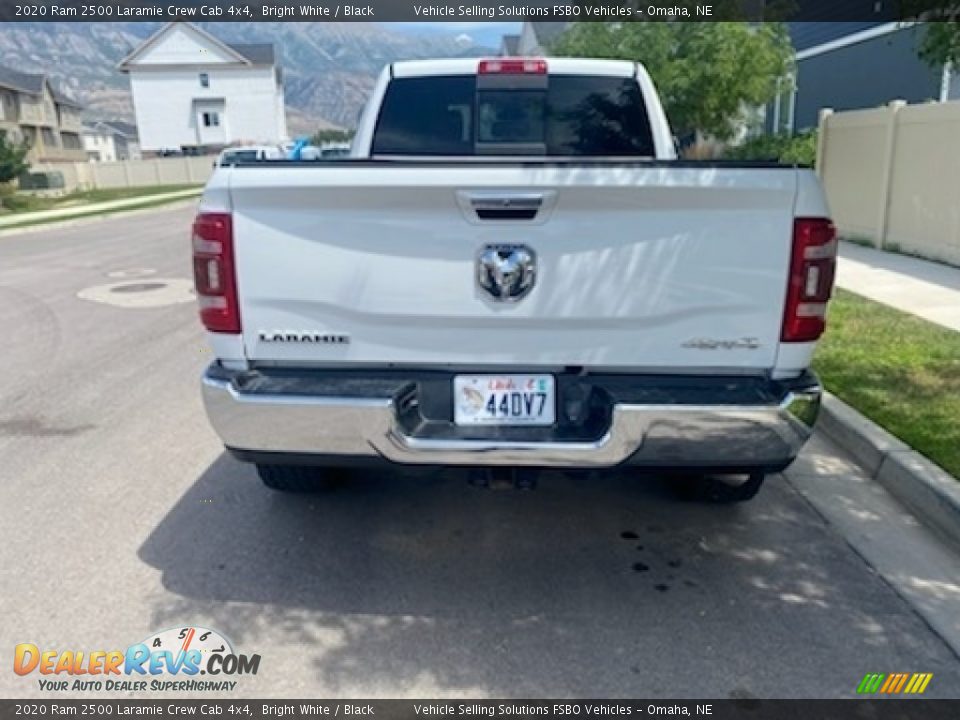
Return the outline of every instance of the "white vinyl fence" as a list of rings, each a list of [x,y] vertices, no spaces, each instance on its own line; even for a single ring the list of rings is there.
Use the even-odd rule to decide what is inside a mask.
[[[826,109],[821,114],[817,167],[825,188],[832,215],[841,236],[867,240],[877,247],[909,253],[960,266],[960,101],[911,105],[897,101],[884,108],[834,113]]]
[[[140,187],[163,185],[204,184],[212,173],[215,156],[177,157],[109,162],[74,162],[40,163],[31,166],[30,172],[44,172],[57,171],[63,173],[66,191],[94,189]]]

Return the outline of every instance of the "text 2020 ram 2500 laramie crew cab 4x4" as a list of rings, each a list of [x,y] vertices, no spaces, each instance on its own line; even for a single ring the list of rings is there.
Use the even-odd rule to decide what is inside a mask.
[[[206,188],[193,229],[194,269],[202,319],[216,358],[202,379],[207,414],[229,451],[256,464],[265,483],[276,489],[307,489],[327,467],[375,458],[405,464],[500,468],[607,468],[624,464],[655,472],[748,477],[738,485],[724,483],[723,499],[743,500],[754,495],[765,474],[786,468],[807,439],[819,407],[821,388],[808,368],[831,292],[837,243],[814,172],[788,166],[677,161],[669,126],[650,78],[638,63],[606,60],[510,58],[403,62],[385,68],[363,113],[350,158],[329,162],[263,161],[218,168]]]

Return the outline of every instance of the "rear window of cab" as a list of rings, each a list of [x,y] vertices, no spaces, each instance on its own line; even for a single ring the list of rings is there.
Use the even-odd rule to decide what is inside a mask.
[[[648,115],[639,86],[634,78],[582,75],[549,75],[541,87],[494,88],[478,87],[476,74],[406,78],[396,78],[390,82],[382,104],[373,139],[373,155],[466,156],[488,154],[548,156],[654,156],[654,145]]]

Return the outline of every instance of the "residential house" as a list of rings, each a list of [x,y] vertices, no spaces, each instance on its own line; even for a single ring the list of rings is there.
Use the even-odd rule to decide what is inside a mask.
[[[140,160],[142,157],[140,146],[138,129],[136,125],[125,121],[115,120],[109,120],[105,122],[116,132],[115,137],[119,136],[123,139],[119,141],[121,145],[125,145],[125,159],[134,160]]]
[[[570,23],[560,22],[524,22],[519,38],[515,54],[521,56],[541,56],[549,54],[548,45],[558,38],[568,27]]]
[[[226,146],[239,143],[275,144],[287,139],[283,81],[272,44],[228,44],[189,23],[173,22],[165,25],[119,63],[119,71],[129,74],[141,149],[145,153],[159,154],[169,151],[182,151],[186,153],[211,152]]]
[[[43,74],[27,73],[0,66],[0,130],[14,140],[27,140],[31,147],[26,158],[31,162],[82,160],[85,156],[80,139],[82,105],[54,85]]]
[[[787,24],[796,52],[796,75],[785,91],[767,109],[766,127],[769,132],[797,132],[817,126],[820,109],[827,107],[840,110],[878,107],[898,98],[909,102],[942,101],[960,98],[960,78],[953,75],[948,67],[933,67],[919,57],[918,52],[925,28],[921,23],[851,21],[847,22],[798,22]]]
[[[84,106],[55,86],[50,86],[51,93],[56,111],[56,115],[60,138],[60,155],[64,160],[78,157],[82,150],[82,144],[80,136],[80,131],[82,126],[81,115]]]
[[[878,107],[898,98],[912,103],[960,99],[960,72],[951,72],[950,66],[932,67],[920,58],[918,52],[925,28],[922,23],[905,23],[896,20],[900,5],[882,0],[810,0],[791,16],[797,21],[786,23],[796,52],[796,75],[784,79],[782,92],[772,104],[751,114],[738,135],[743,136],[758,132],[797,132],[817,126],[820,109],[826,107],[842,110]],[[547,48],[567,27],[566,23],[525,22],[516,47],[516,55],[547,55]],[[507,48],[510,36],[504,36],[503,49]],[[807,21],[814,16],[828,21]]]
[[[506,57],[515,56],[519,56],[519,50],[520,34],[509,34],[503,36],[499,54]]]
[[[89,160],[95,162],[107,162],[136,159],[140,159],[140,152],[136,129],[134,125],[118,121],[99,121],[83,127],[82,137],[84,149]]]

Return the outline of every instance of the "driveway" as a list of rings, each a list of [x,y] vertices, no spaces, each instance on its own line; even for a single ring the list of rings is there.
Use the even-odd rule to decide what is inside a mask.
[[[835,487],[847,494],[859,481],[854,467],[824,438],[812,444],[793,475],[772,477],[755,501],[736,508],[680,503],[664,480],[617,471],[588,477],[546,472],[536,491],[480,490],[459,471],[362,471],[322,496],[282,496],[262,488],[252,469],[226,456],[203,416],[197,378],[209,359],[190,300],[188,228],[193,209],[179,208],[0,238],[0,332],[5,339],[0,396],[0,506],[2,590],[0,694],[21,697],[41,695],[35,676],[20,678],[9,671],[13,645],[25,642],[56,649],[121,649],[165,628],[195,624],[220,630],[242,652],[262,655],[259,674],[240,679],[235,696],[361,697],[851,697],[866,672],[933,672],[927,696],[960,696],[960,659],[902,592],[876,571],[830,508]],[[873,528],[896,528],[890,504],[873,515]]]

